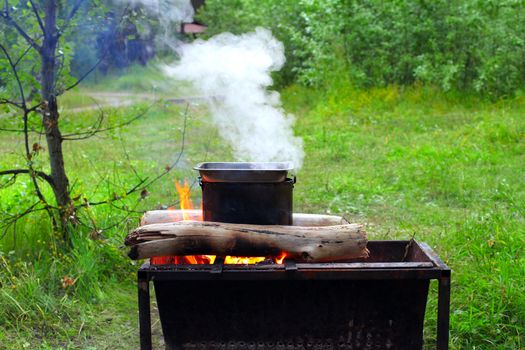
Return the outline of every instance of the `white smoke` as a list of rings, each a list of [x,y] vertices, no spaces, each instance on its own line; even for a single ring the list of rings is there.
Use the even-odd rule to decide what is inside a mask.
[[[285,61],[283,44],[275,39],[268,29],[258,28],[253,32],[237,36],[229,33],[220,34],[206,41],[200,40],[179,47],[180,61],[165,68],[166,74],[176,79],[190,81],[200,94],[211,97],[209,102],[214,121],[221,135],[231,146],[238,161],[291,161],[297,170],[301,167],[304,156],[301,138],[294,136],[292,127],[295,118],[282,109],[279,93],[268,90],[272,83],[271,72],[279,70]]]
[[[189,81],[199,94],[210,97],[208,100],[214,121],[221,135],[231,146],[237,160],[262,162],[269,161],[288,161],[293,163],[297,170],[301,167],[304,156],[301,138],[294,136],[292,127],[294,120],[293,116],[284,112],[281,106],[280,96],[277,92],[267,90],[272,84],[271,73],[282,68],[285,61],[283,44],[273,37],[269,30],[258,28],[253,32],[238,36],[228,33],[218,35],[206,41],[197,40],[189,44],[180,43],[173,34],[176,30],[175,26],[183,22],[192,22],[194,11],[190,0],[116,0],[130,6],[141,6],[152,16],[157,17],[164,32],[163,42],[178,52],[181,60],[165,68],[167,75],[176,79]]]

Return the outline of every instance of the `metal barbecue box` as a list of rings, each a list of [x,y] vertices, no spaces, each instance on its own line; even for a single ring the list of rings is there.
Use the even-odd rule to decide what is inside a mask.
[[[450,291],[450,270],[426,244],[413,241],[369,241],[370,258],[357,259],[342,263],[304,263],[285,260],[283,264],[225,265],[221,259],[210,265],[152,265],[145,263],[138,272],[140,333],[141,350],[151,350],[150,281],[153,281],[166,349],[200,349],[204,350],[251,349],[308,349],[421,350],[423,346],[423,328],[430,280],[438,280],[437,350],[448,350],[448,334]]]

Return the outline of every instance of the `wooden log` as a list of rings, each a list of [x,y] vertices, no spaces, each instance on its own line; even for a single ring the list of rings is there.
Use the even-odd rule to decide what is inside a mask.
[[[131,247],[129,254],[130,258],[135,260],[158,256],[205,255],[256,256],[275,257],[280,255],[284,252],[288,257],[301,261],[317,262],[346,260],[354,258],[362,258],[368,256],[366,232],[361,224],[351,224],[315,227],[268,225],[250,225],[195,221],[179,221],[181,222],[152,224],[139,227],[128,234],[125,243]]]
[[[140,223],[142,225],[175,222],[184,220],[183,212],[188,220],[200,221],[202,217],[202,211],[197,209],[193,210],[154,210],[145,212]],[[348,224],[347,220],[340,216],[317,214],[293,213],[293,226],[326,226]]]
[[[340,216],[320,214],[295,213],[293,214],[293,226],[315,227],[340,225],[349,224],[349,222],[344,218]]]

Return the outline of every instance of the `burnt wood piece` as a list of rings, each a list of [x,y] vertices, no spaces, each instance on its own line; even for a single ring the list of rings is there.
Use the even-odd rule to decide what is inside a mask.
[[[439,279],[437,350],[448,350],[448,325],[450,293],[450,269],[425,245],[414,241],[404,262],[406,241],[370,241],[368,245],[372,252],[373,263],[363,263],[352,269],[332,268],[346,264],[316,264],[298,263],[293,271],[287,271],[283,265],[275,265],[271,268],[257,265],[243,266],[224,265],[222,273],[212,273],[213,265],[174,265],[156,266],[145,263],[138,273],[154,281],[163,331],[168,349],[317,349],[422,350],[422,331],[428,286],[431,279]],[[376,266],[383,264],[421,264],[420,267],[381,269]],[[149,312],[149,307],[139,309],[140,313]],[[327,266],[318,270],[311,266]],[[349,264],[363,259],[352,259]]]
[[[284,252],[289,258],[312,262],[333,261],[355,258],[368,257],[366,232],[361,224],[352,224],[317,227],[306,227],[271,225],[252,225],[194,221],[179,221],[181,222],[148,225],[137,228],[126,237],[125,245],[131,245],[129,256],[134,260],[157,256],[174,255],[205,255],[256,256],[275,257]]]
[[[192,209],[190,210],[154,210],[145,212],[141,219],[140,224],[142,226],[152,224],[175,222],[184,220],[185,215],[188,220],[193,220],[197,221],[202,220],[202,210],[198,209]],[[307,226],[311,227],[318,226],[325,226],[346,224],[349,223],[346,219],[340,216],[319,214],[293,213],[292,216],[293,226]]]

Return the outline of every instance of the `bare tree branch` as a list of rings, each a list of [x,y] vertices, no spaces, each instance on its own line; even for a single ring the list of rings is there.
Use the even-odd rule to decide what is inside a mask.
[[[27,163],[30,171],[31,178],[35,188],[37,195],[41,202],[47,206],[48,204],[39,187],[38,182],[35,175],[37,173],[33,167],[32,157],[33,155],[30,149],[29,142],[28,118],[28,111],[24,110],[23,120],[24,126],[23,130],[24,136],[24,144],[25,146]],[[49,215],[52,217],[51,211],[48,211]],[[54,184],[52,181],[50,184]]]
[[[103,60],[106,56],[106,55],[109,50],[105,50],[102,55],[92,67],[91,67],[80,77],[71,85],[65,88],[64,88],[63,92],[69,91],[77,86],[89,75],[94,71]]]
[[[109,51],[109,43],[106,43],[106,46],[103,51],[102,54],[94,65],[92,66],[83,74],[76,80],[76,82],[69,86],[64,89],[63,92],[68,91],[74,88],[79,85],[82,81],[94,71],[106,57]],[[126,6],[123,11],[120,17],[119,26],[122,22],[125,14],[128,10],[129,6]],[[116,26],[111,36],[115,36],[118,26]],[[75,11],[70,12],[72,13],[71,19],[75,15],[76,11],[78,11],[78,7]],[[79,8],[83,0],[78,0],[77,4]],[[59,32],[63,32],[62,28]],[[68,25],[68,23],[65,24]]]
[[[0,127],[0,131],[11,132],[19,133],[23,133],[25,131],[22,129],[16,129],[4,128]],[[33,128],[29,129],[28,128],[28,132],[31,132],[40,135],[44,135],[45,133],[41,131],[37,130]]]
[[[22,129],[14,129],[4,128],[0,127],[0,131],[11,132],[21,133],[25,131]]]
[[[8,104],[16,107],[19,108],[23,109],[23,105],[20,103],[3,98],[0,98],[0,104]]]
[[[46,31],[44,27],[44,25],[40,16],[38,12],[38,8],[35,5],[33,1],[34,0],[29,0],[30,3],[36,18],[37,18],[38,23],[40,28],[41,28],[43,34],[45,35]]]
[[[78,0],[73,6],[68,14],[64,20],[64,25],[59,29],[58,34],[61,35],[63,34],[69,25],[70,25],[71,21],[78,11],[85,0]]]
[[[43,106],[45,102],[43,101],[42,101],[31,107],[27,108],[27,111],[28,113],[37,112],[38,108],[42,107]],[[44,134],[43,132],[42,134]]]
[[[12,169],[10,170],[4,170],[0,171],[0,176],[10,175],[27,174],[32,174],[32,173],[48,182],[51,186],[55,186],[54,185],[52,177],[45,173],[41,171],[36,171],[29,169]]]
[[[100,105],[96,100],[97,99],[92,98],[93,103],[96,105],[100,113],[99,114],[97,121],[90,127],[89,126],[89,131],[87,131],[76,133],[66,134],[62,135],[62,140],[79,140],[88,138],[92,136],[96,133],[96,130],[99,130],[105,118],[105,113],[101,106]],[[84,137],[81,135],[90,135],[86,137]],[[82,136],[77,138],[73,137],[74,136]]]
[[[120,200],[135,192],[140,189],[146,187],[142,185],[144,185],[148,179],[149,178],[144,178],[131,188],[130,190],[126,191],[124,195],[116,195],[112,198],[107,199],[107,200],[96,202],[90,202],[86,204],[80,205],[84,207],[88,205],[93,206],[105,204],[109,204],[115,201]]]
[[[15,68],[27,54],[33,47],[32,45],[28,45],[28,46],[25,51],[21,54],[14,64]]]
[[[96,123],[97,127],[95,129],[83,132],[76,133],[72,133],[63,135],[62,139],[68,141],[83,140],[91,137],[99,133],[100,133],[120,128],[131,124],[137,120],[145,116],[149,111],[158,101],[154,101],[151,105],[146,108],[143,112],[124,122],[119,124],[104,128],[100,127],[103,121],[105,114],[101,107],[97,102],[97,105],[101,112],[100,116]]]
[[[41,191],[37,180],[38,172],[33,168],[32,155],[29,145],[28,115],[31,111],[27,107],[23,86],[18,74],[16,67],[8,52],[4,46],[0,44],[0,49],[4,54],[8,61],[18,86],[20,95],[22,101],[21,106],[23,110],[23,121],[24,125],[23,129],[24,137],[24,143],[28,168],[29,168],[27,173],[29,174],[40,202],[44,204],[45,209],[53,222],[55,220],[49,204],[46,200]],[[42,177],[54,187],[54,181],[49,182],[50,177],[40,171],[40,173],[46,176]]]
[[[39,203],[40,205],[40,201],[38,201],[32,205],[23,212],[12,216],[8,219],[7,220],[3,220],[3,222],[1,226],[2,230],[3,230],[1,235],[0,236],[0,240],[2,240],[6,235],[9,229],[12,225],[16,225],[17,221],[24,217],[25,216],[31,213],[43,210],[46,210],[46,208],[35,208]]]
[[[29,44],[33,47],[38,51],[40,52],[41,48],[41,46],[37,44],[35,40],[29,36],[25,30],[9,15],[8,8],[8,4],[6,4],[6,9],[5,7],[4,11],[0,12],[0,17],[4,19],[7,23],[8,24],[14,27],[17,31],[26,41]]]
[[[127,160],[130,167],[136,178],[140,181],[143,179],[139,174],[137,170],[132,164],[132,162],[126,147],[125,148],[125,144],[122,141],[122,139],[120,139],[122,148],[126,159]]]
[[[94,222],[92,221],[90,215],[88,217],[93,225],[92,227],[79,220],[80,224],[91,230],[96,230],[97,235],[99,235],[103,232],[108,230],[114,227],[116,227],[124,223],[129,220],[132,215],[136,214],[143,215],[145,212],[136,210],[136,209],[140,202],[140,200],[135,203],[135,205],[131,208],[120,207],[112,203],[108,203],[114,208],[125,212],[126,214],[122,219],[106,227],[98,228]],[[89,210],[91,209],[88,205],[85,210]]]
[[[4,189],[16,183],[16,179],[17,175],[13,175],[6,181],[2,183],[0,183],[0,189]]]
[[[163,177],[174,169],[179,162],[185,149],[185,143],[187,123],[188,117],[189,103],[187,103],[184,115],[183,130],[182,129],[181,145],[180,150],[175,160],[171,165],[166,167],[164,171],[151,179],[147,178],[142,179],[122,196],[117,195],[112,198],[103,201],[95,202],[88,202],[82,206],[90,205],[92,206],[105,204],[109,204],[117,200],[119,200],[141,189],[146,188]]]
[[[18,71],[19,65],[33,48],[39,52],[42,59],[48,59],[44,62],[51,62],[50,68],[56,68],[56,57],[55,46],[59,37],[73,24],[72,20],[84,4],[86,0],[76,0],[65,18],[61,28],[57,29],[54,15],[49,17],[48,14],[56,14],[56,8],[54,4],[45,7],[46,15],[41,18],[38,6],[39,2],[34,0],[28,0],[44,37],[42,45],[38,44],[41,37],[32,38],[18,23],[16,19],[10,16],[7,0],[5,11],[0,11],[0,18],[4,19],[5,23],[13,27],[24,39],[29,45],[20,55],[17,59],[13,60],[5,46],[0,45],[0,52],[3,52],[9,63],[19,90],[21,102],[17,102],[5,99],[0,99],[0,104],[9,104],[22,110],[23,126],[22,130],[2,128],[0,130],[24,133],[24,142],[27,164],[27,169],[20,169],[0,170],[0,177],[5,176],[6,181],[4,185],[16,182],[17,175],[24,174],[31,176],[39,201],[34,204],[19,214],[12,216],[0,226],[4,228],[3,237],[12,225],[16,225],[17,221],[32,212],[43,210],[47,211],[56,228],[56,223],[54,210],[60,211],[61,218],[64,207],[54,207],[49,204],[40,189],[42,185],[41,179],[45,181],[55,190],[55,182],[58,189],[61,182],[42,171],[35,170],[32,159],[36,153],[35,149],[31,150],[29,132],[35,131],[29,128],[29,118],[34,117],[30,114],[42,108],[43,112],[48,109],[47,103],[56,109],[54,98],[30,107]],[[120,210],[124,210],[129,214],[124,218],[124,222],[140,203],[140,199],[135,206],[120,205],[126,203],[118,201],[133,193],[142,191],[141,198],[148,194],[144,187],[152,184],[164,176],[174,168],[180,160],[184,151],[188,109],[187,104],[184,119],[184,127],[182,133],[181,150],[174,163],[166,168],[164,172],[152,178],[147,177],[143,178],[132,165],[137,183],[123,194],[114,196],[105,201],[89,203],[86,199],[84,205],[70,204],[76,208],[102,204],[108,204]],[[82,132],[60,135],[56,139],[65,140],[79,140],[86,139],[102,132],[117,129],[130,124],[144,116],[156,102],[155,102],[144,111],[130,119],[115,125],[103,127],[106,116],[102,109],[99,117],[91,127],[93,129]],[[63,91],[70,90],[79,84],[98,67],[109,51],[109,44],[98,61],[74,83]],[[54,90],[53,97],[58,94],[56,80],[47,86]],[[51,42],[50,50],[46,45],[46,39]],[[58,70],[59,76],[63,65],[63,60]],[[129,156],[125,151],[127,160],[130,161]],[[93,220],[91,224],[96,228],[96,224]],[[49,73],[52,69],[44,70]],[[68,197],[71,192],[68,188]],[[116,25],[115,31],[120,26]]]
[[[20,79],[15,65],[13,61],[6,48],[1,44],[0,45],[0,49],[4,54],[4,55],[8,61],[11,69],[13,73],[18,86],[20,96],[22,100],[21,105],[24,110],[26,110],[26,101],[24,92],[22,84]]]

